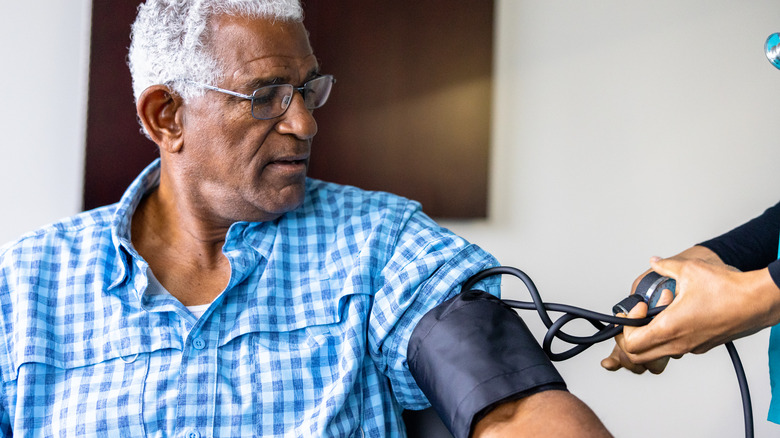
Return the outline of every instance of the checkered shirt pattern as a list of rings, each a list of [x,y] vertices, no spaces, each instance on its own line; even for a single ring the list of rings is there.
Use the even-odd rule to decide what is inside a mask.
[[[400,414],[405,409],[423,409],[429,404],[409,373],[406,361],[407,342],[416,323],[428,310],[457,293],[459,284],[481,269],[497,264],[489,254],[437,225],[420,211],[420,204],[395,196],[308,179],[305,205],[273,222],[233,224],[222,249],[232,268],[228,286],[199,319],[170,294],[146,294],[149,268],[130,243],[130,219],[141,198],[159,183],[159,161],[154,162],[135,180],[118,204],[86,212],[28,234],[0,249],[0,376],[0,433],[6,436],[173,437],[393,437],[406,435]],[[481,285],[490,292],[498,295],[498,280]]]

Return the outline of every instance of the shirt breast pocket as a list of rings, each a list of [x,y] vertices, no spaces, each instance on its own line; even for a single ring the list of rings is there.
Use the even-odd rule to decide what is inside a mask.
[[[140,352],[127,357],[109,353],[98,357],[74,359],[72,355],[56,353],[50,350],[44,355],[27,356],[17,370],[16,391],[16,411],[13,415],[14,433],[23,436],[83,436],[106,437],[110,436],[137,437],[145,436],[142,414],[144,383],[148,372],[149,354]]]
[[[296,324],[285,325],[279,324],[268,330],[258,330],[247,334],[240,342],[241,363],[249,365],[253,373],[271,369],[278,372],[268,376],[278,380],[286,380],[281,377],[289,373],[290,381],[301,378],[307,381],[303,386],[310,387],[312,382],[317,386],[328,386],[344,372],[346,364],[359,363],[365,352],[365,333],[369,296],[361,294],[343,296],[341,305],[326,309],[319,309],[298,320]]]
[[[246,318],[244,328],[247,332],[233,339],[221,349],[218,381],[219,391],[231,391],[232,412],[240,411],[245,418],[264,419],[251,426],[251,433],[260,436],[272,433],[275,419],[282,418],[285,424],[295,424],[289,434],[311,435],[344,436],[344,431],[354,431],[360,428],[364,387],[361,383],[366,347],[365,334],[370,298],[368,294],[345,294],[332,306],[323,306],[294,318],[275,318],[276,324],[262,323],[250,328],[250,321],[261,321],[261,318]]]

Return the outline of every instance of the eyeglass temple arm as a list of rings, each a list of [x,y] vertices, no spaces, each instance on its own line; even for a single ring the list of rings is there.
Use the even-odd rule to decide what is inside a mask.
[[[210,85],[198,82],[192,81],[186,81],[188,82],[202,87],[211,90],[223,93],[237,97],[249,100],[253,100],[253,96],[248,95],[224,89]]]

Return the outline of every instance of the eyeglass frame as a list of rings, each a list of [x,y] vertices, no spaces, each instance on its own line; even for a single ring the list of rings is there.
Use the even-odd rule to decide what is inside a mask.
[[[236,97],[252,101],[251,112],[252,117],[257,120],[270,120],[284,115],[290,107],[293,95],[296,91],[301,94],[305,102],[305,93],[306,87],[310,82],[324,78],[329,78],[331,82],[331,89],[336,80],[333,75],[320,75],[307,81],[301,87],[296,87],[291,84],[271,84],[260,87],[256,89],[249,95],[203,83],[195,81],[187,80],[188,83],[199,86],[212,91],[216,91]],[[264,118],[256,117],[254,113],[254,101],[256,98],[254,94],[263,89],[270,87],[278,87],[281,86],[291,86],[294,92],[289,96],[290,102],[287,102],[286,106],[279,115]],[[327,101],[327,96],[325,101],[317,107],[307,109],[312,110],[322,107]],[[331,94],[329,89],[328,96]]]

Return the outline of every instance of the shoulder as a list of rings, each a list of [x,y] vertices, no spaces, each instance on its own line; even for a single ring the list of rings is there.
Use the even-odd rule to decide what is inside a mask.
[[[7,243],[0,248],[0,259],[16,252],[20,249],[32,246],[40,251],[47,245],[67,244],[83,240],[84,234],[99,232],[110,231],[110,225],[117,206],[111,205],[80,213],[63,219],[22,235],[16,240]]]
[[[429,252],[442,254],[461,250],[470,245],[467,241],[439,224],[424,213],[420,203],[391,193],[365,190],[354,187],[330,183],[311,179],[308,185],[307,199],[289,223],[295,224],[297,233],[286,233],[299,236],[303,234],[315,233],[320,236],[329,236],[332,241],[346,242],[353,253],[357,253],[362,248],[371,247],[376,260],[388,262],[391,257],[395,257],[397,263],[407,263],[416,257]]]
[[[303,209],[311,209],[324,210],[334,214],[355,216],[363,214],[381,212],[418,211],[422,209],[418,202],[393,194],[381,191],[373,191],[361,189],[353,186],[337,184],[309,178],[307,185],[307,197]]]
[[[114,206],[108,206],[71,216],[25,234],[18,239],[4,245],[0,250],[0,291],[4,292],[15,288],[11,285],[18,282],[44,284],[49,280],[56,278],[63,270],[80,266],[90,266],[96,264],[101,258],[105,259],[112,248],[111,227]]]
[[[328,228],[349,229],[353,234],[359,230],[395,234],[419,217],[427,217],[423,214],[421,205],[417,202],[400,196],[385,192],[364,190],[353,186],[343,185],[310,179],[307,185],[306,199],[303,206],[295,212],[298,219],[324,225]],[[431,220],[430,225],[435,225]]]

